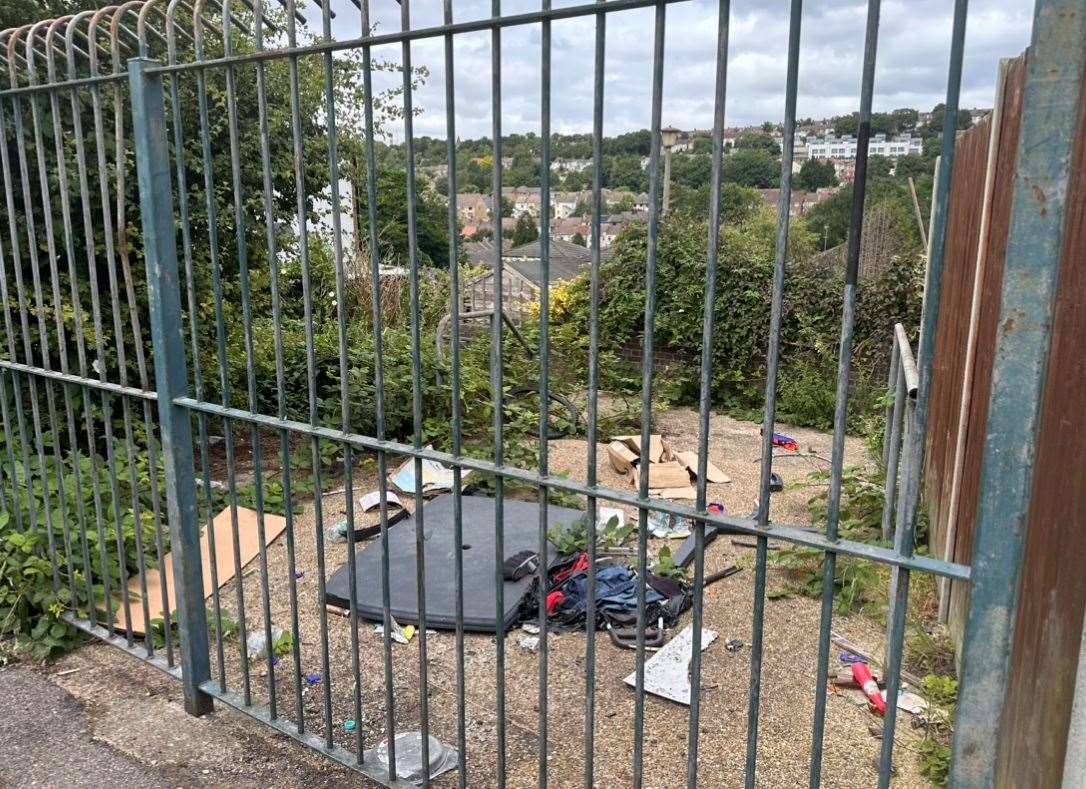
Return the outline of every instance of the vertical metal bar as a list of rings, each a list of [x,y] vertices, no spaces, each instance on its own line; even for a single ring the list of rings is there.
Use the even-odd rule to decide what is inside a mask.
[[[39,98],[38,94],[29,94],[28,101],[31,111],[36,161],[41,192],[40,198],[46,235],[46,250],[51,272],[56,270],[56,249],[48,172],[45,165],[45,154],[41,128]],[[54,590],[60,591],[60,580],[53,523],[53,516],[49,493],[49,481],[44,462],[44,440],[39,445],[41,468],[43,501],[45,509],[47,548],[51,569]],[[35,306],[38,318],[39,341],[44,369],[51,370],[51,364],[46,313],[36,250],[31,249],[31,256]],[[53,467],[57,476],[57,496],[64,510],[63,474],[57,429],[58,424],[53,381],[46,379],[44,383],[50,430],[54,437]],[[24,181],[23,185],[28,233],[33,241],[33,208],[25,199],[30,190],[24,149],[23,136],[20,129],[18,139]],[[42,23],[30,28],[27,38],[28,76],[29,84],[37,84],[36,71],[33,61],[33,42]],[[62,518],[62,522],[66,520],[66,513]]]
[[[70,99],[80,196],[89,282],[96,277],[96,249],[87,164],[82,125],[82,107],[77,90],[70,91]],[[99,476],[99,468],[94,435],[94,418],[89,389],[84,388],[82,400],[90,466],[92,496],[100,557],[105,543]],[[93,619],[98,616],[93,591],[93,572],[90,565],[89,544],[84,525],[81,533],[85,575],[88,588],[88,616]],[[73,34],[81,17],[93,18],[97,12],[86,11],[76,16],[66,34],[66,49],[67,71],[69,79],[75,79],[77,74],[72,43]],[[70,285],[72,293],[73,315],[76,326],[82,327],[82,307],[73,260],[69,262]],[[103,570],[102,579],[105,613],[103,623],[106,628],[113,628],[112,605],[109,574]],[[83,330],[75,332],[80,376],[88,377],[91,365],[87,362]],[[95,320],[96,336],[100,336],[99,311],[92,305],[92,316]],[[86,524],[82,514],[84,506],[82,496],[77,496],[77,506],[81,514],[81,523]],[[78,487],[81,480],[77,463],[72,476]]]
[[[170,73],[171,105],[178,186],[179,210],[185,266],[187,299],[189,310],[190,346],[196,399],[204,399],[205,395],[199,340],[199,313],[194,275],[182,122],[180,111],[179,78],[176,73]],[[209,454],[208,421],[206,414],[200,413],[197,418],[201,468],[201,478],[205,501],[209,567],[212,583],[212,605],[215,625],[217,670],[220,690],[225,692],[227,688],[226,679],[221,606]],[[206,135],[201,133],[201,142],[205,197],[208,214],[208,235],[213,277],[217,276],[218,243],[208,162],[210,157],[210,145]],[[202,19],[199,12],[201,7],[198,1],[193,10],[193,34],[196,59],[202,58]],[[176,62],[176,47],[173,20],[177,0],[172,0],[169,13],[168,60],[171,64]],[[197,92],[206,90],[203,71],[196,75]]]
[[[856,292],[863,218],[875,68],[881,0],[869,0],[866,26],[855,171],[850,219],[837,380],[826,532],[829,540],[836,540],[838,536],[845,436],[848,408],[848,389],[854,327]],[[820,785],[828,675],[826,669],[829,657],[836,560],[836,552],[826,551],[823,567],[818,659],[816,665],[816,684],[810,772],[810,786],[814,789]]]
[[[602,192],[603,172],[603,156],[602,152],[606,31],[606,14],[600,10],[595,17],[592,154],[593,170],[590,227],[591,252],[589,278],[589,327],[586,479],[589,485],[597,485],[598,404],[600,331],[599,326]],[[588,569],[586,595],[586,655],[585,678],[585,746],[584,787],[591,789],[595,785],[596,651],[595,647],[597,610],[596,584],[598,500],[590,495],[586,503]]]
[[[196,79],[206,206],[219,372],[220,396],[224,406],[230,403],[230,384],[227,367],[226,330],[223,312],[222,269],[218,236],[218,203],[215,191],[208,106],[207,73],[202,69],[196,72]],[[243,700],[246,705],[251,701],[251,688],[246,644],[247,633],[238,532],[237,499],[233,426],[230,418],[222,418],[224,438],[228,494],[233,546],[236,595],[238,614],[238,637],[243,689]],[[199,13],[195,13],[196,20],[194,24],[196,58],[200,61],[204,57],[202,22]],[[209,554],[214,557],[215,543],[213,517],[209,509]],[[218,574],[213,570],[213,589],[218,587]],[[224,13],[223,38],[229,35]],[[198,0],[195,8],[202,11],[202,3]],[[206,444],[202,449],[202,455],[210,451]],[[222,686],[226,685],[224,673],[220,679]],[[216,637],[221,640],[221,626]]]
[[[49,95],[56,163],[56,177],[60,199],[65,251],[70,279],[74,288],[74,267],[75,253],[71,214],[66,154],[63,139],[63,126],[58,91],[52,90]],[[62,389],[64,396],[66,423],[72,460],[72,477],[74,485],[79,533],[85,537],[85,530],[76,425],[72,400],[74,386],[64,385]],[[58,476],[58,484],[64,535],[72,610],[78,612],[78,601],[72,552],[73,544],[67,509],[67,491],[63,478]],[[64,326],[63,303],[59,284],[60,276],[54,260],[51,271],[61,372],[70,373]],[[47,48],[47,77],[49,82],[57,82],[55,61],[54,36],[58,22],[54,22],[49,28],[46,36]],[[73,299],[72,307],[74,324],[78,326],[81,314],[79,306]],[[172,652],[167,639],[168,657],[172,665]],[[81,336],[77,342],[82,359]]]
[[[374,142],[372,71],[371,46],[362,45],[363,71],[364,111],[367,188],[367,207],[371,284],[372,319],[374,339],[375,435],[379,440],[384,439],[385,431],[384,368],[381,308],[380,268],[377,220],[377,192],[376,175],[377,167]],[[383,622],[383,671],[385,683],[385,725],[387,737],[388,773],[396,776],[395,721],[395,697],[392,673],[390,563],[389,554],[387,492],[387,454],[378,450],[377,457],[381,551],[381,587]],[[366,32],[371,29],[368,0],[362,0],[361,13],[361,29]]]
[[[229,62],[225,69],[227,114],[235,225],[234,229],[242,313],[243,342],[246,365],[246,385],[250,412],[257,412],[253,341],[247,232],[240,158],[237,107],[236,68]],[[277,716],[273,645],[267,566],[263,492],[262,458],[259,429],[253,422],[250,433],[254,480],[254,501],[257,517],[258,548],[261,566],[261,599],[266,650],[266,670],[268,674],[269,700],[268,706],[269,716],[273,721]],[[244,621],[244,604],[239,534],[235,507],[232,526],[234,542],[236,586],[238,596],[239,622]],[[224,55],[229,57],[233,55],[230,0],[223,0],[223,15]],[[243,696],[246,706],[251,702],[247,667],[243,672]],[[221,360],[225,372],[226,359]],[[244,643],[241,648],[247,653],[247,647]]]
[[[501,467],[504,457],[503,414],[503,363],[502,340],[504,307],[503,302],[503,286],[502,187],[501,29],[496,26],[491,29],[492,141],[493,151],[491,188],[493,207],[492,214],[494,245],[494,311],[491,320],[490,370],[493,401],[493,448],[495,465]],[[496,621],[495,644],[496,651],[497,781],[499,789],[504,787],[507,773],[505,695],[504,580],[502,574],[502,564],[504,560],[504,478],[497,474],[494,479],[495,491],[495,580]],[[501,16],[501,0],[491,0],[491,15],[495,20]]]
[[[720,240],[722,169],[729,34],[730,0],[719,0],[713,139],[713,155],[709,202],[709,217],[703,319],[698,426],[698,460],[696,490],[696,507],[700,514],[705,512],[709,446],[712,369],[714,346],[714,326],[716,283]],[[688,789],[696,789],[697,781],[701,690],[701,656],[704,590],[705,521],[695,521],[695,543],[690,681],[691,685],[690,712],[688,725],[686,778]]]
[[[334,92],[333,57],[331,50],[324,52],[324,112],[328,138],[328,156],[337,314],[339,348],[341,425],[346,433],[350,428],[349,386],[348,382],[346,293],[343,260],[338,142]],[[354,714],[356,722],[355,733],[356,760],[361,764],[363,752],[363,728],[360,724],[362,716],[357,606],[352,603],[356,598],[357,580],[354,543],[354,515],[352,461],[352,449],[344,443],[345,508],[347,523],[347,562],[351,605],[349,605]],[[331,17],[330,0],[321,3],[322,35],[324,41],[331,41]]]
[[[117,476],[113,428],[113,397],[104,391],[101,395],[102,420],[106,452],[106,465],[109,475],[110,498],[114,519],[122,609],[125,621],[125,634],[128,647],[133,645],[130,598],[125,558],[126,551],[122,523],[122,514]],[[104,125],[102,110],[101,83],[94,83],[91,88],[92,109],[100,207],[102,218],[106,270],[112,281],[113,271],[117,257],[112,230],[114,225],[111,206]],[[102,321],[97,265],[96,259],[88,274],[94,322],[97,356],[96,364],[100,382],[107,381],[107,343]],[[118,368],[123,367],[123,336],[117,327],[116,312],[114,308],[114,340],[118,347]],[[96,35],[97,25],[102,16],[113,9],[100,9],[90,20],[89,36],[93,39]],[[92,76],[99,76],[96,50],[91,48],[90,72]],[[107,560],[107,551],[104,543],[100,547],[101,560],[104,566]],[[111,600],[106,600],[107,618],[112,628]],[[112,306],[116,309],[116,299],[112,299]]]
[[[661,128],[664,58],[664,42],[666,3],[658,2],[655,7],[649,177],[649,202],[648,237],[645,276],[645,302],[642,359],[642,372],[640,458],[649,458],[652,410],[653,349],[656,305],[656,268],[660,213],[659,209]],[[645,691],[644,687],[646,632],[646,606],[648,510],[644,503],[648,500],[649,476],[647,463],[640,469],[638,527],[637,641],[636,649],[633,770],[633,786],[638,789],[642,786]]]
[[[454,42],[452,33],[447,33],[444,38],[445,73],[446,139],[448,170],[448,216],[450,291],[450,329],[451,341],[450,366],[452,455],[459,457],[462,450],[461,419],[460,336],[460,291],[458,243],[459,230],[456,207],[457,184],[456,171],[457,164],[456,153]],[[467,755],[463,609],[464,605],[462,488],[462,471],[459,465],[453,464],[454,550],[455,606],[455,635],[457,743],[460,756],[458,766],[458,784],[461,789],[467,788]],[[446,26],[453,23],[452,0],[443,0],[443,21]]]
[[[1021,132],[1015,170],[1009,233],[981,477],[981,489],[999,493],[980,498],[973,551],[973,566],[982,570],[974,577],[964,648],[951,781],[963,787],[989,786],[999,781],[999,736],[1007,686],[1033,480],[1037,439],[1048,364],[1056,287],[1066,253],[1064,227],[1075,146],[1083,131],[1079,124],[1086,59],[1086,14],[1080,3],[1069,0],[1038,0],[1026,73]],[[921,421],[919,408],[914,431]]]
[[[190,417],[186,409],[173,403],[174,398],[187,395],[187,377],[181,321],[180,291],[161,77],[147,72],[155,61],[134,58],[129,64],[130,89],[149,297],[159,415],[162,428],[167,489],[167,498],[180,633],[180,647],[186,710],[193,715],[202,715],[212,711],[212,699],[199,686],[210,677],[206,619],[195,497]]]
[[[10,482],[12,490],[15,528],[20,532],[24,531],[22,501],[19,489],[19,476],[13,446],[15,435],[11,429],[8,414],[6,388],[4,384],[7,371],[0,379],[0,403],[3,408],[3,423],[7,438],[5,442],[10,468]],[[0,300],[3,310],[9,358],[13,361],[17,359],[16,355],[15,336],[11,314],[7,283],[7,273],[4,261],[5,256],[0,238]],[[19,409],[17,419],[20,430],[19,437],[20,448],[25,452],[25,435],[22,429],[21,402],[16,374],[12,373],[12,390],[15,407]],[[0,139],[6,139],[2,136],[3,120],[3,109],[0,105]],[[92,600],[90,575],[87,571],[88,596]],[[20,262],[17,254],[13,254],[13,266],[19,266]],[[17,245],[17,240],[13,235],[13,245]],[[23,471],[25,476],[26,470],[24,462]],[[0,154],[5,146],[0,146]]]
[[[539,351],[540,357],[538,470],[545,477],[549,468],[548,436],[549,418],[549,366],[550,202],[551,54],[551,21],[544,18],[541,28],[540,140],[541,144],[540,203]],[[539,510],[538,531],[539,562],[537,580],[538,599],[537,614],[539,631],[538,686],[538,746],[537,779],[539,788],[546,789],[548,760],[548,686],[549,642],[547,622],[546,595],[549,565],[547,561],[548,549],[547,526],[549,489],[541,485],[537,490]],[[551,0],[542,0],[541,7],[545,12],[551,8]],[[586,650],[595,635],[589,634],[586,639]],[[594,517],[589,521],[594,527]],[[594,545],[594,538],[588,542]]]
[[[10,238],[25,359],[27,365],[34,365],[32,333],[30,328],[18,238],[18,220],[15,211],[12,183],[15,173],[10,164],[6,145],[0,145],[0,166],[4,171],[5,195],[8,211]],[[33,217],[33,208],[29,194],[29,177],[27,169],[21,110],[21,97],[16,95],[11,100],[24,208],[23,218],[28,238],[28,251],[34,279],[38,281],[37,243]],[[30,397],[32,425],[42,487],[43,505],[47,523],[51,523],[47,474],[45,465],[38,390],[35,376],[29,374],[27,381]],[[29,531],[37,534],[38,524],[37,503],[35,499],[32,470],[29,458],[23,412],[22,397],[19,392],[18,377],[13,376],[16,412],[19,424],[29,516]],[[13,88],[18,86],[13,58],[15,38],[8,43],[11,83]],[[8,140],[3,118],[4,114],[0,108],[0,140]],[[38,310],[39,332],[44,328],[44,318]]]
[[[900,352],[896,331],[895,333],[891,364],[892,370],[890,389],[893,393],[892,403],[888,406],[887,431],[889,438],[885,440],[884,463],[885,482],[884,489],[884,501],[881,522],[882,540],[889,540],[891,534],[898,488],[899,461],[901,456],[901,447],[903,408],[906,393],[905,388],[905,377],[900,365]]]
[[[114,99],[115,141],[117,246],[124,283],[140,387],[145,391],[150,389],[139,310],[129,258],[127,235],[125,174],[126,170],[124,123],[122,107],[122,84],[113,83]],[[126,444],[130,469],[130,483],[133,488],[133,503],[136,547],[143,607],[147,650],[149,656],[153,654],[153,642],[150,631],[150,619],[147,603],[146,562],[144,553],[142,521],[139,512],[139,497],[136,491],[130,409],[128,398],[123,398]],[[155,529],[156,556],[160,567],[162,562],[162,529],[157,467],[157,446],[150,402],[145,400],[141,403],[146,436],[152,521]],[[149,0],[139,14],[138,34],[140,53],[145,55],[148,47],[144,34],[147,30],[145,19],[147,10],[151,8],[155,0]],[[172,663],[172,641],[169,611],[163,611],[164,635],[168,661]],[[122,73],[119,49],[113,46],[113,72]],[[159,573],[163,599],[168,599],[165,573]],[[119,9],[114,15],[114,24],[118,22],[122,13]],[[122,377],[127,375],[126,368],[121,365]],[[150,28],[156,37],[162,38],[161,34]],[[126,4],[134,11],[136,5]]]
[[[277,231],[275,215],[266,89],[266,70],[263,60],[256,63],[256,85],[258,101],[258,119],[260,134],[266,238],[268,254],[277,394],[277,413],[282,420],[288,417],[281,312],[281,296],[279,286]],[[280,430],[281,476],[286,524],[286,544],[294,693],[296,725],[300,728],[303,724],[304,710],[302,687],[300,644],[301,639],[298,607],[293,503],[291,485],[290,439],[288,430]],[[259,50],[264,49],[263,30],[263,15],[258,1],[257,12],[254,17],[255,46]],[[295,22],[293,4],[288,2],[286,23],[293,32]]]
[[[777,209],[777,231],[772,286],[764,409],[761,442],[761,457],[757,519],[759,526],[766,529],[769,525],[772,460],[772,435],[775,425],[785,270],[788,243],[794,151],[800,39],[803,6],[801,0],[791,0],[787,57],[785,106],[779,199]],[[763,646],[768,539],[760,534],[757,538],[751,648],[751,671],[748,697],[746,759],[744,784],[747,789],[754,789],[756,782]]]
[[[412,80],[413,72],[410,41],[406,39],[401,44],[401,67],[403,82],[404,142],[405,155],[410,304],[413,434],[413,446],[417,450],[422,448],[423,428],[421,346],[421,331],[417,237],[417,206],[414,157]],[[415,486],[415,555],[419,634],[419,705],[421,740],[421,764],[429,765],[429,724],[426,611],[424,509],[422,486],[422,459],[416,455],[414,462]],[[410,0],[401,0],[401,31],[410,31]],[[422,777],[423,787],[429,787],[429,771],[424,769]]]
[[[300,639],[296,571],[295,537],[291,496],[289,492],[291,469],[289,454],[289,436],[283,431],[280,442],[284,459],[283,468],[284,499],[287,507],[287,545],[293,651],[296,719],[296,725],[299,735],[305,731],[304,708],[302,692]],[[297,251],[299,260],[308,266],[308,240],[299,100],[298,56],[291,55],[288,59],[292,146],[295,198],[295,218],[298,228]],[[281,322],[276,318],[277,357],[276,370],[277,383],[283,396],[285,374],[282,357]],[[287,43],[290,48],[296,47],[295,1],[287,0]],[[277,266],[272,258],[273,316],[278,315],[279,301]],[[285,397],[280,397],[279,408],[281,413],[286,413]],[[316,507],[319,515],[319,503]]]

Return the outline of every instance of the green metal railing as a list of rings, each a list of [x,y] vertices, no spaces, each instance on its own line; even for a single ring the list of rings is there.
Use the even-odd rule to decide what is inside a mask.
[[[1086,31],[1075,0],[1037,0],[1001,314],[1020,322],[1001,334],[986,451],[974,567],[913,554],[954,153],[954,123],[945,124],[934,198],[925,310],[915,362],[903,329],[894,338],[888,415],[886,535],[894,523],[892,548],[842,539],[839,534],[847,404],[879,29],[880,0],[869,0],[837,375],[830,492],[824,533],[769,519],[774,421],[788,242],[803,0],[791,0],[758,511],[747,519],[706,511],[716,280],[725,273],[718,258],[730,26],[729,0],[720,0],[698,425],[698,481],[694,506],[650,498],[645,474],[639,491],[601,486],[597,477],[600,379],[600,230],[607,18],[635,9],[652,9],[651,154],[642,377],[641,456],[649,455],[661,189],[661,110],[668,7],[690,0],[611,0],[503,15],[499,0],[490,17],[454,21],[453,2],[444,0],[442,25],[412,27],[410,1],[399,0],[400,30],[374,34],[368,0],[353,0],[362,36],[336,41],[329,2],[318,5],[320,34],[301,44],[296,23],[305,20],[294,0],[280,0],[281,13],[266,14],[261,1],[139,0],[0,32],[10,87],[0,90],[0,168],[4,187],[6,238],[0,228],[0,300],[6,341],[0,349],[0,416],[6,453],[0,459],[2,504],[26,532],[45,526],[52,583],[69,601],[65,619],[80,628],[182,679],[186,710],[205,714],[216,698],[387,786],[394,775],[398,704],[391,639],[387,483],[388,455],[412,457],[418,482],[414,500],[419,608],[417,728],[430,733],[422,518],[422,460],[440,460],[454,470],[454,544],[462,544],[461,476],[471,470],[494,476],[497,612],[503,611],[503,499],[507,482],[527,483],[539,490],[539,549],[545,552],[548,492],[586,495],[589,568],[596,566],[596,510],[601,499],[638,508],[636,565],[645,569],[651,511],[691,517],[695,522],[693,653],[685,784],[698,785],[705,527],[718,524],[757,537],[747,726],[745,785],[754,787],[759,743],[767,553],[770,538],[824,552],[817,666],[829,663],[835,561],[849,555],[892,568],[887,698],[897,698],[911,572],[972,583],[952,770],[954,785],[992,785]],[[450,195],[456,194],[454,43],[461,34],[490,32],[493,195],[502,192],[502,33],[513,26],[540,30],[541,205],[550,204],[552,22],[582,17],[594,20],[587,476],[584,483],[553,474],[549,466],[545,408],[539,421],[538,466],[520,469],[505,459],[500,319],[491,322],[492,456],[490,460],[463,455],[456,200],[449,200],[452,441],[446,452],[424,445],[417,201],[415,190],[411,44],[424,39],[443,40]],[[341,446],[348,519],[352,523],[356,452],[375,453],[380,503],[384,633],[380,662],[362,662],[358,614],[349,612],[350,675],[346,685],[356,722],[364,719],[363,676],[380,671],[382,731],[389,737],[388,769],[366,757],[368,733],[359,724],[347,740],[335,736],[329,621],[325,606],[325,521],[321,497],[322,441]],[[387,436],[372,48],[399,44],[403,81],[413,429],[409,444]],[[374,345],[373,434],[353,430],[336,99],[336,54],[359,50],[362,58],[369,281]],[[238,434],[249,442],[259,534],[259,608],[266,641],[272,641],[261,434],[278,437],[289,586],[293,719],[285,717],[276,693],[276,672],[284,670],[268,649],[266,704],[254,698],[245,638],[249,625],[238,545]],[[313,274],[309,238],[309,199],[325,194],[330,203],[337,330],[338,420],[324,420],[317,388]],[[285,309],[275,202],[292,194],[301,287],[308,419],[291,418],[286,389],[295,381],[287,362],[280,314]],[[212,425],[222,425],[230,513],[241,682],[228,681],[210,469]],[[317,551],[320,731],[309,730],[304,709],[296,541],[312,539]],[[274,330],[275,413],[263,413],[257,397],[251,282],[255,265],[266,265]],[[299,63],[319,58],[324,69],[321,117],[329,157],[319,184],[307,183]],[[456,743],[460,786],[472,785],[465,692],[464,562],[456,551]],[[584,787],[606,778],[596,772],[595,574],[590,569],[585,647]],[[641,786],[644,772],[646,573],[640,572],[633,718],[633,785]],[[542,598],[538,657],[538,785],[548,784],[548,639]],[[540,403],[549,400],[549,211],[541,210]],[[311,535],[296,530],[291,449],[308,444],[315,524]],[[497,784],[504,785],[508,767],[505,638],[496,639],[495,679]],[[957,116],[965,39],[967,0],[954,0],[945,112]],[[813,709],[810,786],[821,785],[828,676],[819,669]],[[289,174],[274,169],[269,101],[289,104]],[[147,556],[161,568],[168,529],[174,576],[160,575],[163,623],[152,622],[147,605]],[[240,150],[239,109],[243,89],[256,98],[259,152]],[[879,763],[879,786],[890,784],[897,705],[888,704]],[[234,398],[228,373],[228,335],[241,331],[245,392]],[[205,515],[212,575],[210,615],[205,600],[199,532]],[[288,95],[270,95],[268,66],[286,62]],[[494,253],[494,315],[502,315],[502,250]],[[241,326],[227,325],[225,285],[236,286]],[[215,360],[201,355],[202,322],[213,322]],[[210,106],[208,82],[225,82],[225,107]],[[141,583],[140,599],[129,599],[130,551]],[[356,592],[352,529],[343,554]],[[215,162],[225,152],[230,178],[219,183]],[[1030,190],[1048,194],[1047,211],[1038,211]],[[196,126],[183,125],[195,91]],[[236,282],[223,283],[226,263],[236,264]],[[225,110],[226,152],[215,113]],[[501,212],[493,211],[494,237],[501,238]],[[132,230],[136,193],[142,234]],[[245,177],[259,170],[259,189]],[[132,269],[143,258],[144,281]]]

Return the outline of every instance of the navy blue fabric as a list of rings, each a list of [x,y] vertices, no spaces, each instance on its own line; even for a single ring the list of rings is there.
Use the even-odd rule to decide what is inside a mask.
[[[596,592],[597,610],[603,614],[619,614],[635,611],[637,607],[637,597],[638,579],[636,573],[630,568],[619,565],[597,566],[596,575]],[[565,596],[555,612],[561,619],[570,620],[585,615],[587,604],[588,573],[581,572],[564,581],[558,588]],[[646,604],[663,602],[666,598],[650,586],[646,586]]]

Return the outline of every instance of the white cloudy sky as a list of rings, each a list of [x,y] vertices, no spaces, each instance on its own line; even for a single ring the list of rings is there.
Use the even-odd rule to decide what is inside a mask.
[[[875,88],[876,111],[906,106],[928,109],[945,96],[953,0],[883,0]],[[802,19],[798,116],[825,117],[857,109],[866,9],[864,0],[808,0]],[[732,5],[726,115],[729,126],[782,119],[789,0],[733,0]],[[718,0],[691,0],[668,6],[665,51],[663,122],[684,128],[712,126]],[[605,131],[606,135],[649,126],[654,9],[650,8],[608,14],[606,42]],[[961,106],[991,106],[998,59],[1017,55],[1027,46],[1032,22],[1032,0],[972,0],[968,18]],[[578,19],[553,22],[552,130],[563,132],[590,132],[593,93],[594,19]],[[503,104],[503,132],[539,131],[540,26],[506,28],[502,34]],[[491,128],[491,65],[490,32],[457,34],[455,76],[458,136],[488,136]],[[414,100],[424,111],[415,124],[415,135],[445,136],[443,39],[414,42],[411,53],[416,64],[428,66],[431,75]],[[371,13],[381,33],[400,29],[399,5],[393,0],[373,0]],[[441,23],[442,3],[437,0],[416,0],[412,5],[413,28]],[[490,17],[491,0],[454,0],[456,21]],[[335,38],[358,35],[358,11],[338,0]],[[511,14],[539,9],[539,0],[504,0],[501,12]],[[398,45],[376,49],[374,54],[398,61]],[[584,0],[555,0],[554,6],[576,5]],[[397,79],[383,75],[381,85]]]

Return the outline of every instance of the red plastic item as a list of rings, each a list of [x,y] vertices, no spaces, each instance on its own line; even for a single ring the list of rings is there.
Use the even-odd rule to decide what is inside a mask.
[[[778,447],[794,452],[799,450],[799,445],[796,440],[787,435],[774,432],[772,435],[772,445]]]
[[[561,591],[556,590],[548,593],[546,600],[546,608],[548,615],[553,615],[558,605],[564,600],[565,596]]]
[[[886,703],[882,696],[877,683],[871,673],[867,664],[862,662],[858,662],[851,665],[852,675],[872,704],[877,709],[880,714],[884,714],[886,709]]]

